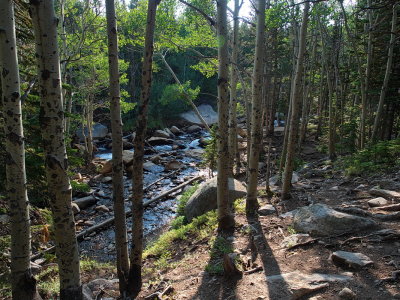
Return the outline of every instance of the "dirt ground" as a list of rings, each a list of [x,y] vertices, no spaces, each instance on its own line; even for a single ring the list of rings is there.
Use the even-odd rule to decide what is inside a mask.
[[[250,274],[243,273],[235,276],[212,275],[204,270],[210,259],[211,247],[206,239],[194,244],[190,240],[180,241],[175,244],[174,257],[170,263],[177,263],[174,268],[148,276],[146,283],[151,279],[155,280],[153,284],[146,284],[139,299],[156,299],[154,292],[164,292],[161,299],[178,299],[207,300],[222,299],[226,300],[287,299],[372,299],[400,299],[400,294],[398,273],[400,262],[400,244],[399,235],[386,241],[378,241],[367,237],[351,240],[352,237],[363,237],[372,231],[354,232],[345,235],[317,238],[313,241],[289,250],[280,246],[283,239],[293,233],[290,218],[283,218],[278,215],[299,207],[307,205],[311,202],[324,203],[332,207],[357,207],[368,210],[367,199],[372,198],[366,191],[378,184],[381,188],[398,191],[400,186],[398,173],[379,175],[368,177],[345,178],[326,163],[324,155],[317,152],[312,142],[303,147],[303,159],[310,163],[312,170],[322,170],[316,174],[300,172],[300,181],[293,185],[292,199],[282,202],[279,198],[279,188],[275,189],[275,196],[271,199],[265,196],[259,199],[261,206],[268,203],[273,204],[279,213],[275,215],[261,216],[254,219],[247,219],[243,213],[235,216],[236,225],[234,233],[226,238],[231,242],[235,252],[239,254],[243,271],[254,270],[258,267],[258,271]],[[305,273],[345,274],[351,276],[351,281],[344,283],[330,283],[327,287],[301,297],[277,297],[271,295],[266,277],[294,271]],[[356,270],[336,266],[330,259],[331,253],[338,250],[361,253],[366,255],[375,263],[371,266]],[[263,237],[257,240],[258,245],[254,246],[251,236],[245,229],[250,223]],[[400,232],[398,222],[379,222],[380,229],[389,228]],[[351,298],[340,298],[339,294],[347,286],[356,295]],[[152,266],[152,259],[146,261],[145,266]],[[287,287],[282,285],[282,296]]]

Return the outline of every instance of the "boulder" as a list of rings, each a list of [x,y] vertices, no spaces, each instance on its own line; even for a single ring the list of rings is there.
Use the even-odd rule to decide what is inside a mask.
[[[294,216],[293,224],[295,231],[306,233],[317,236],[327,236],[359,231],[376,227],[376,223],[369,219],[340,212],[337,211],[323,204],[315,204],[305,207],[299,208]]]
[[[373,261],[367,256],[361,253],[357,253],[342,251],[337,251],[332,253],[331,258],[332,262],[336,264],[337,265],[347,268],[359,269],[363,267],[368,266],[373,264]]]
[[[273,175],[269,180],[269,185],[272,186],[280,186],[282,184],[282,180],[279,175]],[[299,180],[299,175],[295,172],[293,172],[292,177],[291,183],[293,184],[298,182]]]
[[[274,206],[270,204],[267,204],[258,209],[258,214],[263,216],[272,215],[270,214],[275,214],[276,212],[276,210]]]
[[[185,154],[190,157],[194,158],[201,159],[203,158],[204,150],[205,149],[191,149],[186,151],[185,150]]]
[[[152,137],[147,141],[150,145],[154,146],[159,145],[166,145],[173,144],[173,140],[167,138],[161,137]]]
[[[340,291],[338,295],[340,299],[347,300],[353,300],[357,299],[357,295],[350,289],[346,287]]]
[[[292,234],[292,235],[285,237],[283,241],[281,243],[281,247],[284,248],[290,249],[297,246],[297,245],[309,242],[313,240],[313,239],[310,235],[306,234]]]
[[[210,125],[214,124],[218,122],[218,115],[210,105],[206,104],[203,104],[197,107],[197,108],[201,115],[208,125]],[[180,117],[189,123],[194,124],[202,125],[202,123],[196,114],[193,110],[180,114]]]
[[[202,184],[190,198],[185,206],[184,213],[189,222],[194,218],[217,208],[217,177],[213,178],[208,180]],[[242,183],[235,179],[229,178],[228,183],[229,189],[229,193],[230,201],[234,202],[233,201],[246,195],[246,188]]]
[[[159,137],[166,138],[166,139],[170,138],[170,136],[166,131],[162,130],[156,130],[154,134],[152,135],[155,137]]]
[[[88,207],[95,204],[97,202],[97,198],[92,195],[90,195],[88,196],[74,200],[72,203],[76,204],[79,208],[80,210]],[[105,178],[107,178],[106,176]]]
[[[167,162],[165,165],[165,170],[169,171],[172,170],[176,170],[180,169],[185,165],[181,162],[176,160],[174,160]]]
[[[157,165],[150,161],[146,161],[148,162],[144,162],[143,167],[143,169],[149,172],[156,173],[164,171],[164,167],[160,166]]]
[[[190,126],[185,130],[189,133],[192,133],[197,132],[202,130],[202,128],[200,126],[196,125],[192,125]]]
[[[131,164],[133,161],[133,151],[128,150],[124,150],[122,154],[122,159],[124,164],[127,165]]]
[[[387,205],[389,203],[386,199],[382,197],[380,197],[372,199],[367,202],[370,207],[378,207]]]
[[[287,273],[277,275],[267,276],[266,279],[269,292],[269,299],[290,300],[300,299],[304,296],[329,286],[329,283],[346,282],[350,281],[351,277],[345,275],[323,274],[316,273],[310,274],[305,274],[298,271]]]
[[[170,129],[170,131],[175,135],[179,135],[184,133],[178,128],[179,127],[174,126],[173,125]]]
[[[98,139],[106,137],[108,133],[108,128],[105,126],[99,123],[94,123],[92,127],[92,138],[94,139]],[[77,129],[76,134],[79,139],[83,141],[84,137],[82,133],[82,127]],[[88,129],[85,127],[84,131],[86,136],[87,136],[88,132]]]
[[[108,162],[107,160],[100,171],[100,174],[106,174],[111,172],[112,170],[112,160],[108,160]]]

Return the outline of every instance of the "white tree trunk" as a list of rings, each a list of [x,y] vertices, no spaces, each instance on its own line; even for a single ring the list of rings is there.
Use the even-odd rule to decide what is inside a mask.
[[[218,90],[218,122],[217,141],[218,141],[217,182],[218,224],[219,230],[226,230],[231,228],[235,225],[230,202],[228,186],[229,166],[228,130],[229,112],[229,92],[228,81],[229,65],[227,23],[227,0],[217,0],[217,23],[218,55],[219,64],[218,67],[218,80],[217,84]]]
[[[250,148],[250,153],[248,169],[248,180],[246,204],[246,212],[253,215],[258,207],[257,196],[258,170],[258,166],[262,135],[261,125],[262,117],[262,100],[263,96],[262,92],[265,49],[265,0],[259,0],[257,10],[257,27],[254,64],[252,83],[252,96],[253,100],[252,107],[251,125]]]
[[[303,75],[304,63],[304,55],[306,47],[306,41],[308,18],[310,3],[306,2],[304,6],[303,16],[299,40],[299,50],[294,81],[292,93],[292,106],[290,120],[290,126],[287,149],[282,188],[282,199],[286,199],[290,197],[290,193],[292,174],[293,174],[295,150],[298,130],[298,118],[299,104],[301,100],[301,83]]]
[[[119,281],[119,287],[121,295],[124,296],[127,291],[127,280],[129,272],[129,264],[128,247],[124,200],[123,166],[122,155],[123,148],[122,137],[122,126],[120,102],[120,87],[118,57],[118,41],[116,16],[114,0],[106,0],[106,8],[107,26],[108,42],[110,93],[110,109],[111,119],[112,141],[112,162],[113,173],[112,171],[113,196],[115,235],[117,258],[117,270]]]
[[[36,288],[36,281],[31,272],[30,263],[31,241],[29,211],[26,184],[24,140],[22,122],[22,116],[20,86],[18,63],[16,44],[16,38],[14,16],[14,6],[12,0],[1,0],[0,5],[0,57],[2,92],[2,100],[4,123],[4,129],[6,144],[5,146],[7,155],[6,162],[6,194],[9,205],[10,226],[11,230],[11,281],[12,295],[13,299],[39,299]]]
[[[54,13],[53,0],[37,0],[30,3],[33,25],[35,33],[37,66],[39,76],[40,94],[41,98],[40,117],[41,130],[45,155],[45,165],[50,201],[54,224],[54,232],[60,279],[60,300],[82,300],[82,291],[81,287],[78,248],[75,233],[75,224],[71,205],[72,191],[67,173],[67,159],[63,131],[63,110],[60,65],[57,42],[57,20]]]
[[[144,53],[141,83],[142,87],[141,91],[138,116],[136,130],[136,135],[134,141],[134,150],[133,168],[135,171],[133,172],[132,193],[132,247],[130,255],[130,269],[128,279],[128,295],[134,299],[140,291],[142,286],[142,276],[141,272],[142,266],[143,240],[143,168],[144,148],[145,136],[147,128],[147,114],[148,104],[150,100],[150,94],[152,78],[153,44],[157,6],[160,0],[149,0],[148,4],[146,32],[145,37]]]

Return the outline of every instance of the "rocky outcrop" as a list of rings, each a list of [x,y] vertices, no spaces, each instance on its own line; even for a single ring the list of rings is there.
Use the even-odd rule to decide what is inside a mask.
[[[366,229],[372,229],[376,227],[376,223],[369,219],[340,212],[337,211],[323,204],[317,204],[306,207],[299,208],[294,216],[293,225],[296,231],[304,233],[308,233],[315,236],[327,236],[360,231]]]
[[[206,104],[203,104],[197,107],[201,115],[208,125],[210,125],[214,124],[218,122],[218,115],[211,106]],[[202,125],[202,123],[196,114],[193,110],[180,114],[180,117],[189,123],[193,124]]]
[[[105,126],[99,123],[94,123],[92,129],[92,138],[94,139],[98,139],[106,137],[108,133],[108,128]],[[79,139],[82,140],[84,139],[82,132],[82,127],[76,130],[76,134]],[[84,130],[86,137],[88,133],[88,132],[87,128],[85,128]]]
[[[194,218],[203,214],[207,212],[217,208],[217,177],[213,177],[215,178],[210,179],[201,185],[197,190],[190,198],[185,207],[184,212],[186,218],[190,221]],[[230,178],[228,182],[229,186],[229,193],[230,201],[233,201],[246,195],[246,188],[242,183],[237,180]]]

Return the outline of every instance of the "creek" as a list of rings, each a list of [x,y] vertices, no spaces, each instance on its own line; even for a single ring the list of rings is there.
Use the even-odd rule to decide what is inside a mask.
[[[196,176],[208,176],[208,170],[201,166],[201,154],[203,150],[199,142],[200,137],[209,137],[208,132],[203,131],[189,134],[184,134],[175,137],[174,144],[179,144],[179,148],[168,145],[146,146],[147,152],[154,152],[145,156],[145,161],[149,161],[153,156],[159,156],[161,160],[144,168],[144,187],[159,180],[145,192],[144,202],[149,200]],[[144,209],[143,226],[145,244],[153,240],[166,229],[171,220],[175,217],[178,203],[177,199],[182,190],[178,191]],[[98,198],[96,205],[81,211],[76,217],[78,231],[86,229],[113,216],[112,189],[112,182],[103,182],[99,181],[91,184],[95,196]],[[112,261],[116,259],[114,226],[99,231],[91,233],[80,242],[80,251],[81,255],[104,262]],[[130,198],[133,180],[124,174],[124,187],[125,211],[131,211],[131,203]],[[99,152],[95,156],[95,160],[108,160],[113,158],[110,150],[99,148]],[[181,166],[179,170],[168,170],[167,166],[170,161],[180,162]],[[131,233],[132,219],[127,217],[128,241],[131,241]]]

